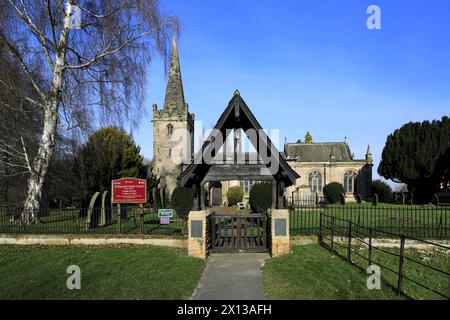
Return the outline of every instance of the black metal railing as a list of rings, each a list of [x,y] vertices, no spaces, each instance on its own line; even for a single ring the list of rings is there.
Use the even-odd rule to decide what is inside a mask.
[[[398,294],[402,294],[414,299],[433,299],[450,299],[450,277],[448,257],[449,246],[436,243],[364,226],[349,220],[342,219],[322,212],[320,218],[319,244],[338,255],[350,263],[364,270],[369,266],[377,265],[382,271],[381,280],[395,290]],[[391,242],[389,247],[383,246],[374,241],[375,235],[383,235],[387,238],[397,239],[395,243]],[[407,248],[409,241],[417,247],[428,247],[426,252],[417,249]],[[346,235],[344,237],[338,235]]]
[[[372,228],[377,230],[425,239],[450,239],[450,207],[440,206],[424,206],[416,205],[408,206],[379,204],[375,206],[368,203],[364,204],[328,205],[317,205],[314,201],[305,202],[301,205],[293,205],[288,200],[288,206],[290,214],[290,229],[291,235],[317,235],[320,225],[320,213],[323,212],[341,219],[348,220],[359,225]],[[387,236],[383,232],[373,236]]]
[[[187,222],[175,214],[163,223],[158,216],[158,212],[150,208],[142,208],[134,206],[122,206],[119,213],[119,208],[80,208],[50,209],[42,208],[36,213],[34,218],[30,221],[24,217],[23,210],[19,208],[0,208],[0,233],[7,234],[109,234],[176,235],[187,235]]]

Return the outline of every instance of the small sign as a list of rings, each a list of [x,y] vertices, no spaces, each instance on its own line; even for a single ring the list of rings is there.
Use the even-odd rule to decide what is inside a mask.
[[[173,209],[158,209],[158,217],[162,218],[163,217],[173,217]]]
[[[169,225],[170,223],[170,217],[161,217],[160,220],[160,224],[163,225]]]
[[[286,219],[275,219],[275,236],[286,236]]]
[[[145,179],[129,178],[122,178],[124,179],[112,180],[112,203],[132,203],[130,204],[139,203],[147,203],[147,183]]]
[[[197,238],[201,238],[202,237],[202,233],[203,223],[202,221],[192,220],[191,223],[191,237]]]

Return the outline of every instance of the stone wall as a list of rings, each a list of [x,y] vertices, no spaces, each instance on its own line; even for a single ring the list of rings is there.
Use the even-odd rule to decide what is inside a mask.
[[[359,193],[365,198],[369,198],[371,195],[371,191],[370,187],[372,179],[372,166],[364,160],[354,160],[356,161],[341,162],[337,162],[333,164],[320,162],[300,162],[288,161],[291,166],[301,177],[296,181],[296,185],[288,188],[287,195],[289,195],[299,187],[309,185],[309,174],[314,171],[319,171],[322,175],[322,188],[326,185],[332,182],[337,182],[344,185],[344,176],[346,172],[353,171],[359,174],[357,180]],[[353,193],[347,193],[346,197],[348,201],[356,201]],[[322,196],[322,191],[318,193]]]

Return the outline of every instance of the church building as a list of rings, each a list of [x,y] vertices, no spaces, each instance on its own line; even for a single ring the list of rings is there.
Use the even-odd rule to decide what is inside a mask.
[[[311,135],[307,133],[304,142],[299,141],[292,143],[284,142],[284,149],[279,153],[283,159],[283,163],[287,163],[299,176],[294,185],[285,188],[285,195],[302,198],[306,198],[317,195],[323,199],[323,187],[332,182],[338,182],[344,186],[346,201],[354,201],[357,194],[364,198],[371,198],[372,166],[372,157],[369,146],[364,159],[355,158],[351,151],[347,141],[337,142],[316,143],[312,141]],[[174,37],[172,43],[172,50],[168,80],[163,108],[159,110],[157,105],[153,104],[153,174],[161,179],[160,188],[164,190],[164,198],[169,201],[172,192],[179,183],[178,178],[194,159],[194,114],[189,111],[189,106],[185,101],[176,38]],[[209,195],[207,200],[211,206],[227,205],[226,193],[230,186],[241,186],[247,200],[252,186],[259,181],[242,180],[242,181],[234,180],[230,181],[216,181],[205,186]],[[216,155],[220,159],[226,159],[233,156],[225,151],[225,155]],[[239,142],[240,147],[243,142]]]

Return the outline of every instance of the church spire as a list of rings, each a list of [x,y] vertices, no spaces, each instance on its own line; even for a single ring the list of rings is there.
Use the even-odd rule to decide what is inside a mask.
[[[371,151],[370,146],[371,145],[368,145],[366,153],[366,161],[371,163],[373,160]]]
[[[172,49],[169,73],[165,96],[164,109],[172,109],[183,108],[185,105],[184,95],[181,74],[177,45],[176,40],[176,34],[174,34],[172,42]]]

